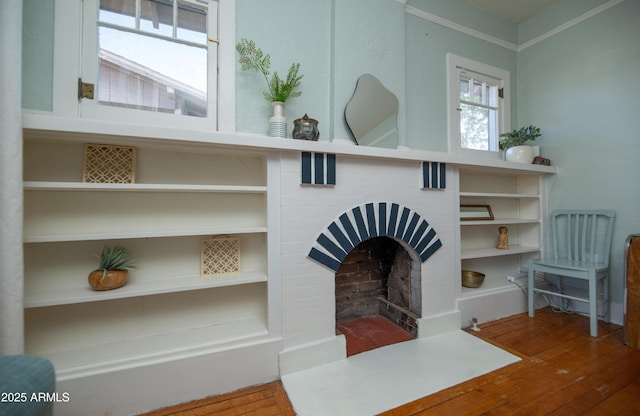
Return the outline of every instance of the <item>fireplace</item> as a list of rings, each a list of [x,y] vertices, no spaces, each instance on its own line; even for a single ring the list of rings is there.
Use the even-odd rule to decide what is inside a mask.
[[[339,155],[334,160],[317,153],[311,156],[311,184],[304,181],[307,177],[299,155],[283,155],[279,179],[281,200],[280,213],[281,228],[279,265],[274,262],[281,274],[283,348],[279,356],[280,371],[285,374],[343,359],[348,356],[347,336],[336,331],[336,322],[344,322],[351,313],[340,309],[340,295],[354,299],[371,288],[375,296],[374,301],[353,308],[363,308],[369,317],[382,318],[401,331],[411,331],[410,337],[422,338],[461,328],[455,295],[460,282],[454,279],[455,245],[446,242],[455,241],[456,227],[450,212],[457,202],[456,193],[445,187],[423,187],[423,162],[377,158],[364,158]],[[362,249],[361,244],[380,244],[386,244],[412,260],[404,262],[411,271],[410,283],[401,291],[388,283],[395,278],[386,265],[392,279],[387,276],[386,284],[358,282],[358,296],[349,295],[349,287],[341,287],[335,273],[349,262],[349,255]],[[330,167],[335,169],[335,182],[316,181],[318,173],[326,172]],[[398,280],[407,280],[406,274]]]
[[[356,246],[344,259],[335,274],[336,310],[336,325],[337,333],[345,335],[348,355],[354,354],[394,343],[417,338],[417,321],[420,317],[421,309],[421,280],[419,262],[401,242],[389,237],[377,237],[365,241]]]
[[[417,333],[416,321],[420,316],[421,311],[420,292],[420,277],[419,262],[417,266],[408,251],[402,244],[388,237],[377,237],[361,243],[348,254],[335,274],[336,306],[336,322],[338,323],[366,316],[381,315],[409,332],[415,337]]]

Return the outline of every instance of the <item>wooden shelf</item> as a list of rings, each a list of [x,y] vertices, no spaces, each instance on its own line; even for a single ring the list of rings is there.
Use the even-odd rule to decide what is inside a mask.
[[[154,295],[236,285],[242,285],[267,281],[266,274],[258,272],[242,272],[235,274],[202,277],[198,276],[185,276],[163,279],[141,279],[131,278],[125,286],[115,290],[107,291],[94,291],[87,284],[70,287],[61,286],[51,290],[37,291],[38,285],[25,290],[25,308],[33,308],[101,301]]]

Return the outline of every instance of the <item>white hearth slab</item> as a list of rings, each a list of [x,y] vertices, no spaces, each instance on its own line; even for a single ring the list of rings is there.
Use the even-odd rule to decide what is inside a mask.
[[[371,416],[444,389],[519,361],[520,358],[461,330],[451,332],[392,345],[356,355],[342,360],[282,376],[282,382],[296,412],[299,416]]]

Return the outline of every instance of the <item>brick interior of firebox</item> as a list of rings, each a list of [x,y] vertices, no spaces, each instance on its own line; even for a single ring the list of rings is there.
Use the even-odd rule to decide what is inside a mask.
[[[383,346],[416,338],[417,334],[416,320],[420,316],[411,310],[416,310],[416,289],[411,287],[412,260],[405,248],[393,239],[385,237],[379,237],[365,241],[352,250],[344,260],[335,275],[336,285],[336,323],[337,331],[345,336],[348,356]]]

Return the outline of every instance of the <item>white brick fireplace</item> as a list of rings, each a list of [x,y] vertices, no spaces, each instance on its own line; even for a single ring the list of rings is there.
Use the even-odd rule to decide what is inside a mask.
[[[455,208],[458,203],[455,180],[445,181],[445,176],[454,177],[443,164],[434,165],[434,173],[441,176],[438,188],[425,188],[424,175],[431,175],[431,168],[418,161],[412,161],[342,155],[310,154],[282,153],[279,165],[281,274],[282,280],[282,323],[283,349],[280,355],[280,370],[282,374],[345,358],[346,352],[344,336],[335,334],[335,268],[353,245],[372,237],[386,235],[400,241],[420,259],[422,318],[418,320],[419,338],[460,328],[460,316],[456,306],[455,241]]]

